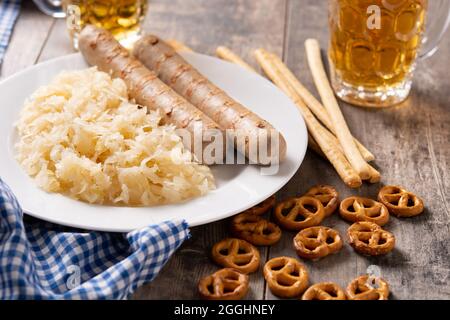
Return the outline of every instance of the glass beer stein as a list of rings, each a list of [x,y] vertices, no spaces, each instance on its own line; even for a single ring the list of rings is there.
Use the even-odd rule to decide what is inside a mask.
[[[62,0],[64,10],[67,14],[67,26],[75,48],[78,48],[78,36],[85,24],[92,24],[110,31],[119,42],[125,47],[130,48],[139,37],[141,29],[141,24],[147,9],[147,0]]]
[[[338,97],[345,101],[355,105],[367,107],[387,107],[403,102],[409,95],[411,88],[413,74],[417,61],[434,53],[441,38],[450,23],[450,0],[329,0],[329,9],[330,41],[329,54],[331,79],[334,90]]]
[[[37,6],[44,12],[55,17],[67,17],[67,26],[75,48],[77,48],[78,40],[78,35],[82,28],[87,24],[92,24],[109,30],[125,47],[129,47],[138,39],[142,21],[146,13],[148,0],[34,0]]]

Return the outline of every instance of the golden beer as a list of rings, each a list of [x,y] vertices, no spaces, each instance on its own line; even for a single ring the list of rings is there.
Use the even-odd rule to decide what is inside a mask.
[[[69,31],[76,44],[77,35],[86,24],[91,24],[109,30],[124,46],[129,46],[138,38],[141,23],[145,15],[147,7],[147,0],[63,0],[63,5],[67,15]]]
[[[351,103],[366,106],[389,106],[403,101],[408,95],[411,87],[412,75],[421,45],[424,32],[428,0],[330,0],[330,26],[331,40],[329,52],[333,86],[338,96]]]

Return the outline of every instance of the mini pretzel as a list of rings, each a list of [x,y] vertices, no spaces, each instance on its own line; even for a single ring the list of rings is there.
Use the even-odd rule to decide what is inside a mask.
[[[289,257],[279,257],[270,260],[265,264],[264,271],[264,275],[269,287],[273,294],[282,298],[292,298],[300,296],[304,292],[308,285],[309,277],[306,267],[297,260]]]
[[[244,239],[252,244],[259,246],[267,246],[272,245],[279,241],[281,237],[281,231],[279,227],[273,223],[258,216],[246,213],[243,213],[236,216],[232,219],[231,228],[232,233],[238,238]]]
[[[385,225],[389,220],[389,212],[387,208],[381,203],[371,199],[359,197],[350,197],[341,201],[340,210],[340,214],[342,218],[350,222],[366,221],[375,223],[380,226]]]
[[[212,258],[218,265],[235,269],[245,274],[255,272],[259,268],[260,262],[260,254],[257,248],[256,248],[245,240],[229,238],[231,239],[224,239],[213,246],[212,251]]]
[[[276,200],[275,196],[272,196],[259,204],[245,211],[245,213],[247,213],[260,216],[267,212],[274,207]]]
[[[416,216],[420,214],[424,211],[424,204],[421,198],[403,188],[399,186],[384,186],[379,192],[378,196],[378,200],[385,205],[388,209],[390,213],[398,217],[412,217]]]
[[[326,185],[319,185],[311,188],[305,195],[314,197],[321,201],[324,207],[326,217],[330,216],[337,208],[339,204],[339,195],[337,191],[334,187]]]
[[[347,295],[350,300],[387,300],[389,296],[389,287],[388,283],[384,280],[380,278],[373,278],[365,275],[359,277],[355,279],[348,285],[347,290]]]
[[[325,216],[325,210],[320,200],[310,196],[305,196],[300,198],[291,198],[278,204],[275,209],[274,218],[279,225],[288,230],[297,231],[310,227],[319,225],[323,220]]]
[[[218,271],[211,275],[201,279],[198,286],[199,292],[203,299],[212,300],[238,300],[243,298],[247,294],[249,286],[249,280],[248,276],[241,273],[236,270],[230,268],[226,268]]]
[[[338,251],[342,248],[343,242],[338,232],[330,228],[321,226],[317,227],[313,227],[302,230],[296,235],[293,241],[297,254],[301,257],[307,259],[313,259],[313,260],[322,258]]]
[[[347,298],[345,293],[343,289],[336,284],[331,282],[326,282],[324,283],[319,283],[314,285],[307,289],[307,291],[302,295],[302,300],[346,300]]]
[[[376,256],[386,254],[393,250],[395,243],[395,239],[394,235],[387,231],[386,231],[376,224],[371,222],[357,222],[352,225],[348,230],[348,234],[351,246],[357,251],[363,254],[371,256]]]

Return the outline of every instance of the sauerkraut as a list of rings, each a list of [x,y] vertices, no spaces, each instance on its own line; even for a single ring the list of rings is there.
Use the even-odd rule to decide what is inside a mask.
[[[85,70],[60,73],[49,85],[40,88],[26,101],[17,125],[19,139],[16,145],[17,159],[28,174],[34,178],[39,187],[49,192],[62,193],[76,199],[90,203],[141,206],[147,206],[179,202],[206,194],[214,188],[214,178],[209,168],[192,161],[192,154],[183,146],[181,138],[176,135],[174,126],[160,124],[160,115],[156,112],[152,112],[129,101],[126,84],[120,79],[112,79],[109,74],[91,68]]]

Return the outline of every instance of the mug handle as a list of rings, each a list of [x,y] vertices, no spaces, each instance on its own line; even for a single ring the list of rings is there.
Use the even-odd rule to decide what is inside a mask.
[[[62,0],[33,0],[33,1],[40,10],[46,14],[56,18],[62,18],[66,17],[66,15],[62,7]]]
[[[420,55],[420,59],[425,59],[432,56],[438,49],[438,47],[447,29],[450,25],[450,1],[446,0],[433,0],[429,2],[427,28],[425,35],[422,42],[422,49]]]

